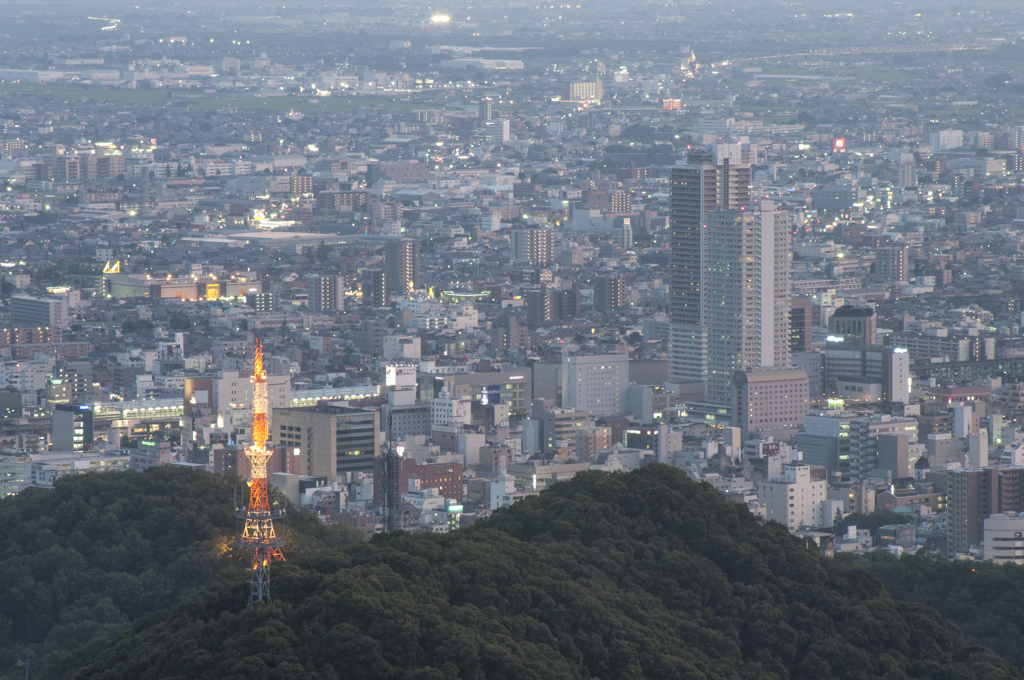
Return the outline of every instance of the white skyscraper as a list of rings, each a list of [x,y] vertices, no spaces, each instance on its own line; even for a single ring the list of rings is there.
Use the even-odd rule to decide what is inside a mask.
[[[779,210],[773,201],[763,201],[748,208],[708,212],[706,218],[704,292],[708,375],[704,400],[717,404],[730,404],[733,371],[755,368],[786,367],[790,365],[789,312],[791,241],[788,214]]]
[[[918,185],[916,162],[914,155],[909,153],[902,153],[900,157],[898,168],[898,187],[902,189],[907,188],[917,187]]]

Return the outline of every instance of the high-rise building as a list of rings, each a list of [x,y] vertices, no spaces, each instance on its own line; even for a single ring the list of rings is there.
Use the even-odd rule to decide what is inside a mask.
[[[414,239],[401,239],[393,241],[389,241],[385,248],[385,262],[388,274],[388,283],[392,291],[401,294],[406,294],[415,288],[419,276],[420,254],[421,243]]]
[[[493,120],[493,100],[486,98],[479,102],[478,108],[479,114],[479,118],[481,122],[487,122]]]
[[[918,182],[917,175],[916,160],[913,154],[906,153],[900,155],[898,170],[898,180],[897,185],[900,189],[918,187]]]
[[[11,326],[18,327],[47,327],[65,330],[69,328],[68,303],[66,298],[47,298],[24,295],[13,295],[9,303]]]
[[[947,485],[947,556],[952,557],[958,554],[967,555],[971,546],[981,545],[984,535],[984,520],[995,514],[1004,513],[1018,513],[1024,510],[1024,467],[986,467],[950,470],[946,471]]]
[[[909,281],[909,262],[907,246],[888,246],[876,250],[875,274],[881,280],[888,283],[897,283]]]
[[[524,229],[517,229],[512,231],[512,244],[513,258],[524,263],[529,266],[540,267],[550,266],[554,260],[554,237],[552,229],[531,227]]]
[[[633,247],[633,231],[630,218],[624,217],[622,218],[616,218],[615,223],[611,231],[611,240],[613,245],[624,250],[628,250]]]
[[[631,195],[629,191],[619,191],[610,193],[611,212],[616,213],[625,213],[631,211]]]
[[[309,284],[309,309],[315,313],[330,313],[343,308],[341,293],[344,287],[343,277],[333,275],[313,276]]]
[[[617,310],[625,307],[625,287],[621,275],[617,274],[595,277],[593,284],[595,311],[604,312]]]
[[[737,209],[748,204],[750,199],[750,166],[744,160],[740,145],[714,145],[710,151],[689,152],[684,163],[672,168],[670,194],[671,267],[670,279],[671,323],[669,379],[674,382],[687,383],[705,381],[707,366],[707,341],[704,326],[704,226],[706,213],[714,210]]]
[[[362,275],[362,296],[363,304],[370,307],[380,307],[387,306],[390,298],[388,292],[389,292],[387,271],[383,269],[373,268],[363,270]]]
[[[51,418],[51,436],[55,451],[66,452],[78,452],[91,450],[94,442],[93,411],[91,405],[76,403],[53,404],[53,412]]]
[[[773,201],[763,201],[758,205],[745,209],[710,211],[705,214],[703,315],[707,346],[707,373],[705,400],[717,404],[730,404],[733,372],[764,367],[786,368],[790,363],[790,234],[787,216],[777,210]]]
[[[813,298],[807,297],[796,297],[790,299],[790,353],[812,352],[812,338]]]
[[[918,421],[914,418],[898,418],[885,415],[876,415],[854,420],[850,423],[850,480],[855,481],[863,481],[868,477],[870,472],[879,468],[879,436],[885,434],[907,436],[909,444],[916,444]]]
[[[562,407],[587,412],[594,416],[614,415],[624,412],[626,393],[629,384],[628,373],[628,356],[624,354],[564,356],[562,360]]]

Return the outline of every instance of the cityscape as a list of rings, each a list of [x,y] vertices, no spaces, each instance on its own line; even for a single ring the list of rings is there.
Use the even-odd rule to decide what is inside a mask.
[[[1024,662],[1024,186],[1024,7],[1016,3],[811,2],[586,4],[353,2],[135,4],[92,1],[7,4],[0,43],[0,527],[0,677],[106,678],[903,677],[1020,677]],[[276,643],[243,642],[255,625]]]

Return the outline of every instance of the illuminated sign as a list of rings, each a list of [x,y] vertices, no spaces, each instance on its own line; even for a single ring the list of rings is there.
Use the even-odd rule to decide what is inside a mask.
[[[105,265],[102,274],[115,274],[120,273],[120,260],[113,263],[108,261]]]
[[[508,378],[508,380],[513,380],[511,381],[517,380],[521,380],[525,379],[525,375],[513,375]]]
[[[846,138],[834,138],[832,141],[832,149],[833,153],[842,153],[846,152]]]

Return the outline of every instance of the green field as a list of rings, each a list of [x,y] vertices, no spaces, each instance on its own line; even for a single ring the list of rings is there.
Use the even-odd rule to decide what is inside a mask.
[[[855,76],[863,80],[885,82],[896,82],[908,80],[909,76],[905,72],[895,71],[891,69],[880,66],[867,66],[855,68]]]
[[[318,100],[310,103],[311,95],[274,97],[244,97],[218,93],[194,96],[192,91],[182,90],[154,90],[150,89],[128,90],[87,89],[78,86],[15,84],[0,84],[0,96],[7,98],[41,99],[53,102],[80,102],[85,100],[118,104],[144,105],[196,110],[234,109],[244,111],[286,112],[293,110],[305,113],[323,112],[336,114],[348,112],[357,107],[371,107],[396,112],[401,112],[429,106],[429,104],[378,97],[354,97],[348,96],[312,97]]]

